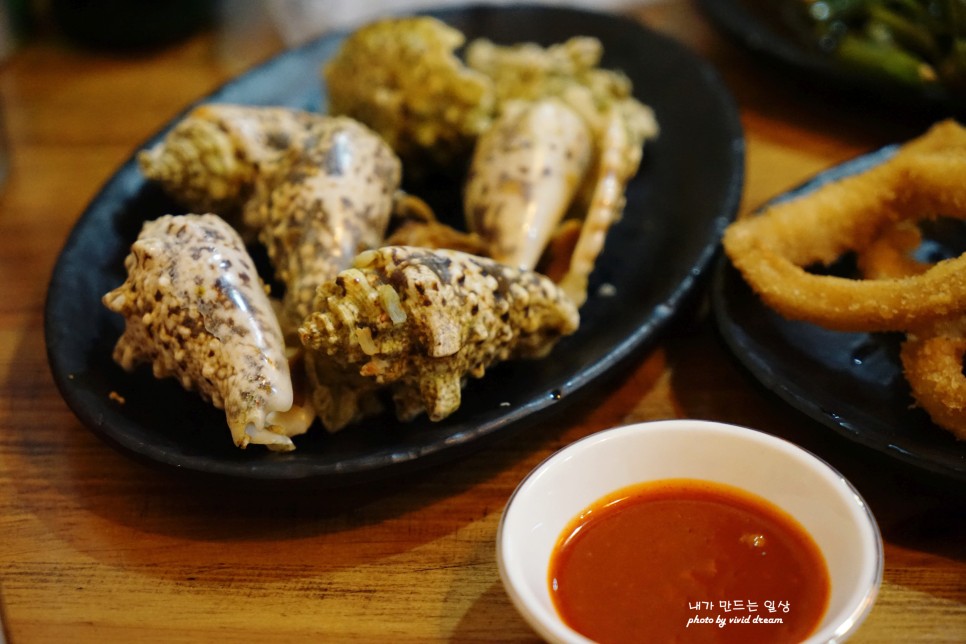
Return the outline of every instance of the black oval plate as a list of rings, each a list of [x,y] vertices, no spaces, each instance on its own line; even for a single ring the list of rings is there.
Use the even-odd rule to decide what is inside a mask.
[[[592,280],[579,332],[560,343],[549,359],[500,365],[466,387],[462,407],[445,421],[433,424],[423,418],[404,426],[387,415],[331,435],[319,429],[297,439],[298,450],[280,455],[258,449],[238,450],[231,442],[223,414],[170,380],[156,381],[147,368],[128,375],[112,362],[111,350],[122,329],[122,320],[100,305],[100,296],[124,280],[123,260],[143,221],[181,210],[139,174],[133,157],[120,168],[84,212],[65,245],[50,282],[45,325],[49,362],[62,395],[79,418],[96,433],[124,451],[151,462],[234,480],[296,481],[335,485],[376,479],[453,457],[481,444],[481,439],[535,422],[617,365],[626,355],[655,341],[710,270],[721,233],[737,212],[743,177],[743,139],[736,108],[714,70],[677,43],[620,16],[576,10],[525,6],[509,8],[474,7],[434,13],[472,38],[486,36],[503,43],[527,41],[549,44],[579,34],[597,36],[605,45],[604,67],[623,69],[631,78],[638,98],[654,108],[662,129],[659,139],[648,146],[641,171],[628,187],[625,217],[613,228]],[[336,33],[284,53],[232,81],[204,100],[321,109],[326,102],[319,80],[320,65],[336,51],[344,37]],[[616,296],[598,295],[598,287],[605,283],[615,286]],[[120,405],[108,397],[114,391],[126,400]],[[144,145],[156,143],[163,131]]]
[[[823,53],[811,38],[804,17],[796,13],[792,5],[796,0],[698,0],[698,5],[715,26],[746,48],[799,73],[811,80],[815,88],[833,86],[841,93],[869,105],[895,107],[920,111],[930,116],[966,114],[966,104],[962,99],[952,96],[941,87],[927,88],[916,88],[860,72]]]
[[[763,386],[802,413],[856,442],[921,469],[966,481],[966,445],[932,423],[924,411],[915,407],[897,355],[903,335],[834,332],[805,322],[788,320],[764,304],[723,254],[717,262],[712,284],[712,310],[722,338],[737,358]],[[897,146],[890,146],[829,169],[775,200],[801,196],[824,184],[875,166],[894,154]],[[962,252],[962,226],[957,226],[946,235],[945,245]],[[944,241],[941,236],[933,240],[938,254]]]

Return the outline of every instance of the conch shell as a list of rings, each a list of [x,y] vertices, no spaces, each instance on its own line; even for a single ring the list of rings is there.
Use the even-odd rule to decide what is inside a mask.
[[[144,176],[158,183],[174,198],[194,212],[214,212],[233,222],[246,239],[256,238],[265,245],[278,280],[286,285],[282,323],[285,331],[293,331],[308,311],[316,286],[348,266],[359,251],[378,245],[385,234],[401,176],[401,162],[380,137],[367,127],[348,117],[333,117],[280,107],[254,107],[226,104],[207,104],[194,109],[156,145],[137,156]]]
[[[285,284],[283,329],[293,331],[309,312],[316,288],[348,266],[359,252],[380,245],[387,229],[401,177],[401,164],[390,148],[368,128],[347,117],[318,117],[305,130],[310,144],[292,154],[289,162],[278,166],[272,173],[265,173],[257,184],[255,194],[245,208],[244,221],[246,227],[257,231],[257,236],[266,248],[277,278]]]
[[[208,215],[168,215],[146,223],[124,262],[128,275],[124,284],[102,296],[105,307],[125,317],[125,329],[115,346],[113,357],[122,368],[131,371],[140,363],[151,363],[155,378],[175,377],[186,389],[197,391],[202,397],[224,411],[235,445],[263,444],[274,450],[294,450],[291,436],[305,432],[313,420],[312,413],[293,407],[293,388],[281,330],[258,274],[237,232],[219,216]]]
[[[467,226],[485,241],[493,258],[518,268],[533,269],[567,211],[590,166],[594,147],[590,131],[580,116],[558,99],[546,99],[535,103],[518,102],[507,107],[499,119],[477,141],[465,192]]]
[[[160,184],[166,192],[191,212],[214,213],[226,218],[237,217],[253,192],[258,174],[272,170],[292,154],[292,147],[303,147],[306,127],[319,116],[306,112],[279,107],[262,108],[228,104],[204,104],[193,109],[172,128],[158,144],[137,154],[138,166],[147,178]]]
[[[389,246],[359,254],[353,266],[319,289],[314,310],[299,330],[314,381],[313,401],[323,425],[333,432],[378,408],[377,392],[386,387],[391,391],[397,416],[405,422],[425,412],[432,421],[442,420],[460,406],[462,386],[468,377],[480,378],[490,366],[503,360],[544,357],[560,338],[577,330],[580,319],[576,307],[551,280],[540,274],[510,267],[489,259],[454,250]]]

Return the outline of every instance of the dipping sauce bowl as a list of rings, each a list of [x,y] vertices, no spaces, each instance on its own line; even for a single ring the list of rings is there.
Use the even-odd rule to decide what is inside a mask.
[[[882,541],[876,521],[859,493],[843,476],[818,457],[785,440],[752,429],[701,420],[672,420],[635,424],[598,432],[567,446],[546,459],[519,484],[504,510],[497,536],[497,555],[501,579],[515,607],[540,636],[551,642],[585,642],[590,641],[563,622],[554,605],[549,579],[550,560],[563,531],[580,513],[600,499],[628,486],[668,479],[693,479],[738,488],[773,504],[796,520],[814,540],[827,563],[830,589],[828,608],[807,642],[840,642],[855,632],[873,606],[882,579],[883,563]]]

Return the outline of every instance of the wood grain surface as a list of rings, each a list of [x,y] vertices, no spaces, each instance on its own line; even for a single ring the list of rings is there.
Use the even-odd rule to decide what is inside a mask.
[[[789,438],[822,456],[847,475],[866,497],[880,523],[886,545],[884,582],[878,602],[854,642],[966,641],[966,496],[961,486],[929,478],[862,449],[797,415],[757,387],[722,346],[703,308],[677,326],[661,344],[607,381],[607,389],[567,418],[558,417],[467,457],[388,485],[320,493],[309,490],[246,492],[222,487],[206,488],[136,463],[103,443],[77,421],[59,396],[47,367],[42,327],[46,282],[67,233],[96,191],[127,156],[185,105],[284,46],[266,23],[232,21],[160,50],[121,54],[83,49],[45,28],[0,66],[0,97],[11,169],[0,194],[0,604],[7,640],[19,644],[42,642],[383,641],[532,641],[537,638],[515,611],[498,580],[494,540],[503,505],[525,474],[556,449],[593,432],[625,422],[673,417],[705,418],[752,426]],[[717,34],[689,2],[668,0],[630,10],[641,21],[684,42],[716,65],[738,101],[747,141],[745,211],[828,166],[924,130],[926,122],[883,110],[861,110],[832,95],[810,92]]]

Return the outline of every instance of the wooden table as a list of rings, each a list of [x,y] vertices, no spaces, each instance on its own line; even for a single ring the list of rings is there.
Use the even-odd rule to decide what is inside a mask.
[[[109,448],[78,422],[58,395],[47,367],[42,327],[44,297],[50,270],[70,228],[97,189],[142,141],[190,102],[283,46],[266,23],[236,21],[165,49],[128,56],[81,50],[44,31],[0,67],[0,89],[12,166],[0,198],[0,364],[3,384],[0,411],[0,594],[7,637],[12,643],[136,641],[140,642],[333,640],[342,641],[534,640],[534,635],[514,610],[498,579],[493,542],[503,504],[524,475],[551,452],[592,432],[630,421],[675,417],[708,418],[756,427],[791,439],[821,455],[851,478],[876,512],[886,543],[885,581],[876,607],[855,638],[856,642],[966,640],[966,502],[962,488],[930,479],[861,449],[797,415],[758,388],[725,351],[706,316],[680,326],[656,348],[613,379],[610,391],[575,414],[382,489],[244,494],[198,487],[141,465]],[[786,78],[719,36],[688,2],[663,2],[633,10],[642,21],[687,43],[719,67],[739,103],[747,140],[745,211],[823,168],[868,150],[918,134],[926,125],[859,110],[829,96],[808,97]]]

